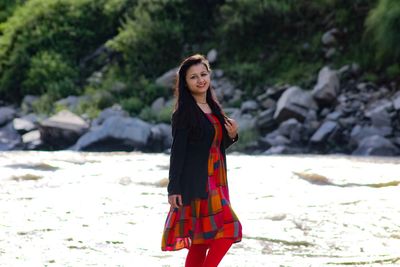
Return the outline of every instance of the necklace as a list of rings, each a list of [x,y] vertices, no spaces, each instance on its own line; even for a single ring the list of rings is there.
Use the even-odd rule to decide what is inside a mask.
[[[206,102],[195,102],[198,104],[204,104],[202,105],[207,104],[209,103]]]

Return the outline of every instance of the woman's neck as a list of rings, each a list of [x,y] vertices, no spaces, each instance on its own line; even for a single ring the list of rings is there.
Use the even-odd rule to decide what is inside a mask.
[[[202,94],[204,95],[193,95],[194,99],[195,99],[196,103],[202,104],[206,104],[207,103],[206,98],[206,94]]]

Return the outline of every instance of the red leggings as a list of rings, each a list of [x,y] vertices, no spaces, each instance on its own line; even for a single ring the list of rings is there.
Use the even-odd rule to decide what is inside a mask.
[[[196,244],[192,244],[189,249],[188,256],[187,254],[186,260],[185,267],[216,267],[220,262],[229,249],[233,243],[233,239],[221,238],[222,239],[217,239],[213,241],[210,245]],[[208,253],[206,252],[208,248]]]

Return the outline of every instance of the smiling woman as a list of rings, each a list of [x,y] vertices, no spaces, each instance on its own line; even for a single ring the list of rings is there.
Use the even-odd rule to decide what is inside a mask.
[[[226,117],[213,92],[210,81],[210,67],[208,62],[202,55],[193,55],[183,61],[177,74],[176,94],[177,100],[172,120],[173,143],[171,148],[168,193],[168,200],[170,207],[162,238],[162,250],[172,251],[184,248],[189,249],[185,266],[217,266],[233,243],[241,241],[242,235],[240,223],[230,204],[228,188],[225,149],[238,140],[237,125],[235,121]]]

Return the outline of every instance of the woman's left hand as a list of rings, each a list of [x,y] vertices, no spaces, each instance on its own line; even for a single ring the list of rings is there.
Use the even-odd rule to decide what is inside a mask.
[[[225,127],[227,131],[230,138],[233,139],[235,138],[237,134],[238,126],[235,120],[227,117],[225,117]]]

